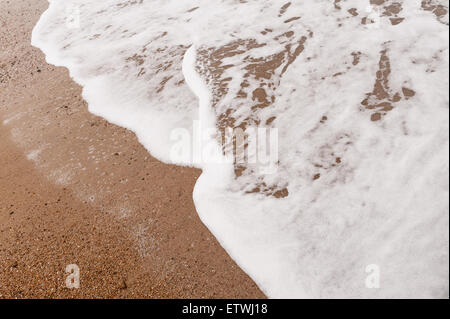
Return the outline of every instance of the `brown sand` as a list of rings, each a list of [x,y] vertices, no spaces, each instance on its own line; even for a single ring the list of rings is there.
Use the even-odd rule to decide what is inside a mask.
[[[163,164],[148,155],[132,133],[90,114],[81,96],[81,88],[70,79],[67,70],[46,64],[42,52],[30,46],[31,29],[47,6],[46,0],[0,0],[0,122],[0,204],[0,298],[64,298],[68,297],[119,298],[259,298],[264,296],[254,283],[230,258],[198,218],[192,199],[192,190],[200,171]],[[69,290],[65,286],[65,267],[69,264],[77,264],[81,271],[81,288]]]

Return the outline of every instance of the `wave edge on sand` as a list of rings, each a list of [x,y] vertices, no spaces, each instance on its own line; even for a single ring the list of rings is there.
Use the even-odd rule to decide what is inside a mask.
[[[84,87],[83,94],[91,112],[134,132],[152,155],[165,162],[204,168],[195,188],[194,199],[200,217],[229,253],[269,297],[445,297],[448,293],[448,103],[448,13],[438,14],[422,4],[403,1],[376,4],[348,1],[334,5],[329,1],[295,3],[280,1],[201,1],[134,1],[112,0],[100,3],[90,0],[50,1],[50,6],[35,28],[32,43],[46,54],[49,63],[68,67],[74,79]],[[219,131],[227,126],[277,128],[279,139],[276,173],[266,174],[251,166],[208,165],[190,160],[173,161],[173,130],[182,129],[192,133],[195,120],[202,119]],[[185,74],[201,74],[212,99],[201,108]],[[379,265],[383,280],[380,289],[368,289],[365,284],[367,265]],[[195,70],[182,70],[194,42],[197,55]]]

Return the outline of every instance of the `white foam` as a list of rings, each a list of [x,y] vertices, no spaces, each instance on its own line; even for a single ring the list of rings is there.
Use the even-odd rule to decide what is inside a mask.
[[[392,25],[388,16],[382,16],[375,25],[362,25],[361,18],[382,13],[383,9],[369,6],[369,1],[340,1],[337,9],[331,0],[293,2],[283,15],[279,12],[285,1],[190,0],[182,1],[69,0],[63,1],[51,0],[49,9],[43,14],[33,33],[32,43],[43,50],[49,63],[68,67],[73,78],[84,87],[83,94],[91,112],[132,130],[152,155],[166,162],[200,167],[204,170],[194,189],[195,205],[202,220],[234,259],[255,281],[269,297],[370,297],[448,297],[448,33],[447,16],[439,19],[431,12],[422,10],[420,1],[401,1],[403,23]],[[194,120],[199,122],[201,131],[216,124],[217,116],[229,108],[238,125],[252,114],[263,120],[276,116],[274,124],[279,130],[279,166],[276,174],[262,176],[247,171],[241,178],[234,178],[232,165],[213,161],[171,157],[174,130],[195,130]],[[252,95],[245,100],[235,99],[251,59],[270,56],[284,50],[288,42],[275,37],[292,30],[296,40],[307,36],[303,51],[282,76],[275,75],[279,87],[273,92],[276,100],[269,108],[251,110]],[[213,110],[211,103],[213,89],[196,73],[196,49],[219,47],[238,39],[251,39],[267,45],[224,58],[222,62],[230,66],[222,76],[231,78],[226,93]],[[391,92],[401,92],[403,86],[413,89],[416,96],[395,103],[395,108],[377,122],[370,121],[370,111],[363,109],[361,102],[373,88],[382,50],[387,50],[390,64],[389,87]],[[286,184],[290,195],[281,199],[247,192],[261,179],[268,184]],[[380,289],[366,288],[367,265],[380,266]],[[204,135],[214,154],[221,150],[212,136]],[[248,79],[250,92],[261,84],[255,79]],[[352,65],[352,52],[360,52],[359,64]],[[347,10],[356,8],[360,15],[353,17]],[[320,119],[326,115],[328,120],[320,125]],[[292,17],[301,18],[286,23]],[[336,165],[337,156],[342,162]]]

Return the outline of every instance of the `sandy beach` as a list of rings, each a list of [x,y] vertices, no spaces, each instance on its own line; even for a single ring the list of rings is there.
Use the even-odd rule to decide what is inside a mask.
[[[81,88],[71,80],[67,70],[47,64],[41,51],[30,45],[31,31],[48,4],[45,0],[0,1],[0,164],[0,298],[242,298],[264,298],[263,294],[248,276],[234,262],[198,218],[192,199],[192,189],[201,171],[164,164],[151,157],[139,143],[133,133],[90,114],[81,96]],[[81,289],[66,289],[66,268],[71,263],[80,267]]]
[[[0,298],[165,298],[169,299],[216,298],[206,309],[213,313],[213,303],[228,303],[227,299],[254,298],[258,312],[271,299],[448,299],[449,203],[448,0],[407,1],[403,0],[290,1],[280,0],[221,1],[199,0],[0,0]]]

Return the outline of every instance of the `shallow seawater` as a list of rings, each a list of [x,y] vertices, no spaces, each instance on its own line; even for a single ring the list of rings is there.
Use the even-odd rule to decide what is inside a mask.
[[[193,196],[200,217],[228,252],[269,297],[337,298],[448,297],[449,191],[448,1],[338,0],[305,1],[215,0],[50,0],[50,6],[34,29],[32,43],[44,51],[49,63],[67,67],[75,80],[83,86],[83,94],[91,112],[132,130],[152,155],[165,162],[203,168],[203,173],[196,185]],[[247,131],[249,140],[226,139],[229,129]],[[261,132],[254,141],[250,132]],[[242,154],[232,149],[241,144]]]

